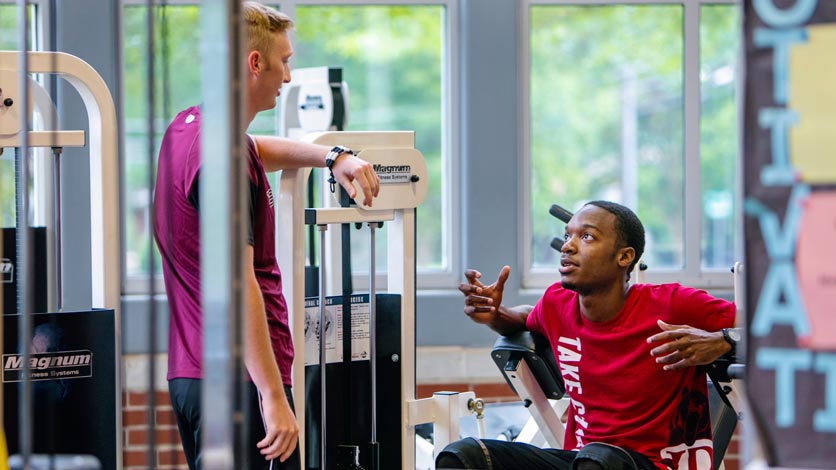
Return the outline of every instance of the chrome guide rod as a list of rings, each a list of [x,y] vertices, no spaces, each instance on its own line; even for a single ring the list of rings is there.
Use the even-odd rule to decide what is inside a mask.
[[[20,147],[16,149],[17,234],[18,276],[18,310],[20,317],[18,337],[23,361],[21,388],[19,398],[19,406],[20,451],[22,458],[23,470],[30,470],[31,465],[33,430],[32,389],[30,373],[30,354],[32,327],[33,272],[30,268],[32,259],[30,241],[29,218],[29,130],[31,117],[28,113],[30,99],[28,81],[28,37],[27,0],[17,0],[17,5],[19,36],[19,72],[21,121],[20,140]]]
[[[320,465],[320,470],[326,470],[326,363],[326,340],[325,336],[326,304],[326,297],[325,293],[326,283],[326,272],[324,263],[320,262],[319,299],[319,323],[318,327],[319,347],[320,380],[321,418]],[[326,241],[325,236],[328,225],[318,225],[317,227],[320,232],[320,260],[325,260],[325,253]]]

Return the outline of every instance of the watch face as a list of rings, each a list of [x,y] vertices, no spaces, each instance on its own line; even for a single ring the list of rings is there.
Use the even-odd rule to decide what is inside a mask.
[[[739,331],[735,329],[727,329],[729,338],[738,343],[741,339],[741,335]]]

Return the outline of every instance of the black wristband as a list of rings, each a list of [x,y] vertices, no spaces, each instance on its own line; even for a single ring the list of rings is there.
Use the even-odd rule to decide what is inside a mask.
[[[335,162],[339,156],[345,153],[355,155],[354,151],[346,147],[340,145],[336,145],[326,154],[325,163],[326,167],[329,171],[330,177],[329,175],[328,183],[329,183],[331,192],[334,193],[336,181],[333,173],[332,168]]]
[[[344,153],[348,153],[354,155],[355,153],[350,149],[341,145],[337,145],[332,148],[326,155],[325,160],[325,166],[330,170],[338,157]]]

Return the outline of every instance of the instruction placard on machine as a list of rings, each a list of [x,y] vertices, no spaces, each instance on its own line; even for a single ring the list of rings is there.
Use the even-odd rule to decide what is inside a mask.
[[[369,295],[365,294],[351,295],[351,347],[352,361],[358,361],[369,360],[370,353],[369,306]],[[343,313],[342,296],[331,296],[326,298],[325,319],[326,363],[336,363],[343,362]],[[305,302],[305,365],[319,365],[319,341],[318,332],[320,316],[318,298],[307,298]]]

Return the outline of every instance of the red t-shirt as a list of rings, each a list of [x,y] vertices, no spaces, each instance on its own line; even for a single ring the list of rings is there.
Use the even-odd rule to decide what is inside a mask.
[[[734,324],[735,307],[732,303],[712,297],[703,291],[672,284],[631,286],[622,310],[612,320],[605,322],[590,322],[580,312],[578,294],[555,284],[548,288],[526,320],[527,329],[546,335],[549,340],[559,364],[570,401],[564,449],[579,449],[587,443],[602,442],[631,449],[646,456],[661,469],[670,467],[680,470],[710,470],[712,466],[712,447],[706,376],[702,369],[692,367],[676,371],[664,371],[649,351],[660,344],[648,344],[647,338],[661,331],[656,322],[660,319],[671,325],[688,325],[708,331],[716,331]]]
[[[186,109],[177,115],[167,129],[161,145],[154,199],[155,236],[161,255],[164,278],[170,313],[168,349],[168,380],[176,378],[201,378],[202,352],[202,312],[200,300],[200,246],[199,213],[194,200],[200,165],[200,110],[197,106]],[[288,321],[288,310],[282,291],[282,280],[275,256],[274,198],[262,164],[256,152],[254,143],[250,140],[248,148],[248,174],[250,179],[252,236],[250,241],[254,250],[254,270],[263,297],[271,343],[284,384],[291,385],[291,369],[294,351]]]

